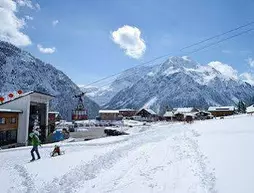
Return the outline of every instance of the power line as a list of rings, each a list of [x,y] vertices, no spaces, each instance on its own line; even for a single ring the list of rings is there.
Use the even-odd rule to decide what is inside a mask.
[[[159,59],[163,58],[172,54],[172,53],[168,54],[167,54],[157,57],[146,62],[144,62],[140,64],[135,66],[122,71],[108,76],[93,82],[86,85],[85,86],[85,87],[88,86],[92,85],[107,79],[111,78],[124,72],[128,70],[130,70],[140,66],[144,66],[143,65],[151,63]]]
[[[190,48],[194,46],[199,45],[205,42],[219,37],[227,34],[238,30],[240,29],[251,25],[254,24],[254,21],[251,22],[246,24],[230,30],[217,35],[211,37],[198,42],[185,47],[180,50],[181,51],[186,50],[184,49]]]
[[[197,49],[191,52],[190,52],[186,54],[191,55],[205,49],[218,44],[222,42],[226,41],[233,38],[244,34],[254,30],[254,28],[247,30],[234,35],[227,38],[222,39],[219,41],[209,44],[206,46],[204,46],[199,49]],[[105,86],[110,84],[111,83],[108,83],[104,84],[99,86]],[[120,80],[124,79],[123,77],[122,79],[118,79]],[[167,56],[169,55],[165,55],[163,56]]]
[[[239,36],[247,33],[254,30],[254,28],[251,28],[251,29],[244,31],[229,37],[225,38],[213,43],[209,44],[208,45],[195,50],[191,52],[187,53],[188,54],[190,55],[205,49],[218,44],[220,43],[228,40]]]
[[[153,59],[152,59],[148,61],[127,69],[111,75],[105,77],[96,81],[90,83],[86,85],[85,84],[85,88],[87,86],[93,85],[97,83],[113,77],[118,75],[128,70],[134,69],[134,68],[148,64],[153,62],[159,59],[169,56],[173,54],[171,53],[163,55],[162,55]],[[254,20],[253,22],[251,22],[233,29],[232,29],[228,31],[217,35],[210,38],[208,38],[199,42],[192,44],[181,49],[179,50],[181,51],[188,48],[192,47],[213,39],[221,36],[232,32],[248,26],[254,24]],[[233,38],[249,32],[250,31],[254,30],[254,28],[251,28],[251,29],[244,31],[235,35],[229,37],[208,45],[200,48],[186,54],[193,54],[197,52],[202,50],[220,43]]]

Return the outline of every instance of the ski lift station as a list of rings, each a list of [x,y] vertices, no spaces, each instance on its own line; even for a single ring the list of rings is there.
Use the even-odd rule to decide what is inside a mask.
[[[36,122],[39,129],[42,141],[45,139],[48,134],[48,121],[49,101],[54,97],[51,95],[35,91],[31,91],[23,94],[22,92],[17,93],[16,95],[11,93],[6,98],[10,100],[2,100],[5,98],[1,97],[0,112],[0,146],[4,146],[11,147],[15,146],[26,145],[27,143],[29,133],[33,130],[35,122]]]

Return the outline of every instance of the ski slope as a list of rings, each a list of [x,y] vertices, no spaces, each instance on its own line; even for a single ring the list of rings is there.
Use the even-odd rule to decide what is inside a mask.
[[[127,193],[132,192],[147,193],[152,192],[157,193],[213,193],[217,192],[228,193],[254,193],[254,155],[253,151],[254,143],[254,116],[237,116],[222,120],[213,120],[201,121],[190,124],[176,123],[172,124],[163,122],[145,126],[137,125],[127,130],[132,134],[125,136],[109,137],[83,142],[61,143],[61,148],[65,151],[65,155],[50,158],[49,154],[55,144],[44,145],[39,149],[42,159],[31,163],[27,162],[31,159],[30,152],[30,147],[19,148],[0,151],[0,172],[1,192],[23,192],[40,193],[59,192],[102,193],[106,192],[119,193]]]

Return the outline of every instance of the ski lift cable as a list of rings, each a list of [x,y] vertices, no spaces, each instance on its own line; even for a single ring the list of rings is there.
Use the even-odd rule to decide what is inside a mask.
[[[216,42],[212,43],[202,47],[186,54],[190,55],[193,54],[205,49],[218,44],[234,38],[242,35],[254,30],[254,28],[252,28],[247,30],[246,30],[231,36],[220,40]]]
[[[140,64],[134,66],[130,68],[124,70],[120,72],[118,72],[114,74],[108,76],[98,80],[90,83],[86,85],[85,86],[85,87],[88,86],[92,85],[107,79],[111,78],[120,74],[128,70],[133,69],[137,67],[145,65],[151,63],[155,61],[163,58],[168,56],[172,54],[172,53],[168,54],[167,54],[157,57],[146,62],[144,62]]]
[[[130,68],[128,68],[124,70],[111,75],[107,76],[103,78],[87,84],[84,87],[90,86],[108,79],[116,76],[128,70],[134,69],[134,68],[148,64],[156,61],[165,57],[167,57],[173,54],[173,52],[170,53],[166,54],[165,54],[152,59],[146,62],[143,62]],[[218,37],[222,36],[240,29],[244,27],[250,26],[250,25],[254,24],[254,21],[236,28],[232,29],[228,31],[206,39],[190,45],[191,46],[187,46],[179,50],[182,51],[184,51],[183,50],[208,41]],[[253,30],[253,28],[250,29],[234,35],[229,37],[230,38],[225,38],[221,40],[211,44],[208,44],[208,46],[205,46],[199,49],[197,49],[192,52],[186,53],[190,55],[207,48],[225,41],[241,35]]]
[[[244,31],[229,37],[225,38],[213,43],[207,45],[193,51],[186,54],[190,55],[194,54],[200,51],[205,49],[216,45],[223,42],[234,38],[247,33],[254,30],[254,28],[250,28],[252,29],[246,30]],[[101,85],[99,86],[106,86],[110,84],[112,84],[110,83],[112,82]],[[169,55],[164,55],[164,57],[167,56]],[[122,78],[118,79],[121,80],[125,78],[120,79]]]
[[[182,48],[182,49],[179,50],[182,51],[188,48],[195,47],[193,46],[199,45],[207,41],[217,38],[230,33],[246,27],[254,24],[254,21],[250,22],[241,26],[238,27],[222,33],[211,37],[200,41],[196,43],[190,45]]]

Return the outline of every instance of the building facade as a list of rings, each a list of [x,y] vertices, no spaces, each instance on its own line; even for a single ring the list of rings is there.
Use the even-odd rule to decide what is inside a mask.
[[[121,120],[122,118],[121,116],[120,118],[119,110],[100,110],[99,113],[100,120],[108,120],[106,121],[115,120]]]
[[[210,107],[208,108],[208,112],[209,112],[215,117],[226,116],[233,115],[235,112],[235,107],[233,106],[222,106],[220,107]]]
[[[26,145],[27,143],[29,133],[33,130],[35,120],[38,119],[40,131],[40,137],[43,142],[44,140],[48,134],[48,119],[49,101],[54,97],[50,95],[43,93],[32,91],[31,92],[25,93],[11,100],[5,102],[0,105],[0,108],[5,109],[18,110],[23,112],[19,114],[19,116],[17,134],[17,139],[16,143],[20,145]]]
[[[145,121],[157,121],[159,120],[159,116],[152,110],[150,109],[144,108],[142,109],[141,109],[137,112],[135,116],[137,116],[141,117],[140,120]]]
[[[254,114],[254,104],[246,108],[246,113],[248,114],[252,114],[250,115]]]
[[[0,146],[3,146],[16,143],[17,141],[17,136],[19,120],[19,117],[22,112],[23,111],[18,110],[4,109],[0,109]]]
[[[120,109],[119,111],[120,112],[118,113],[124,117],[129,117],[136,116],[134,115],[138,112],[134,109]]]

